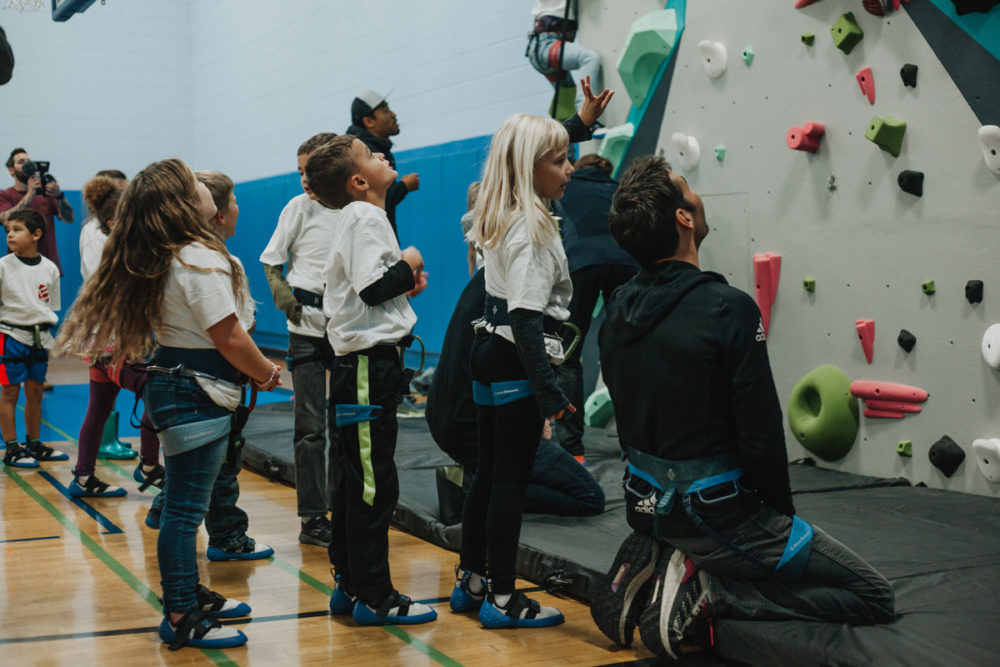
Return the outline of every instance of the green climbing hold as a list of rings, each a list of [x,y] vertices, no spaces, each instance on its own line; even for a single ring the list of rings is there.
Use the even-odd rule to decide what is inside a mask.
[[[641,17],[632,24],[626,44],[622,50],[616,67],[633,105],[639,107],[643,104],[661,66],[673,50],[678,35],[677,18],[672,8],[652,12]]]
[[[724,160],[726,152],[726,147],[721,144],[716,146],[714,150],[715,154],[717,160],[721,162]]]
[[[747,66],[751,65],[754,59],[755,55],[753,48],[748,46],[741,53],[742,58]]]
[[[605,427],[613,415],[613,407],[607,387],[602,387],[593,392],[585,401],[584,412],[584,421],[586,425],[598,427]]]
[[[816,286],[816,279],[812,277],[808,277],[803,280],[803,286],[804,290],[811,293],[815,292]]]
[[[890,153],[895,157],[899,156],[902,142],[906,127],[906,122],[889,114],[882,118],[874,117],[869,123],[865,133],[865,137],[876,144],[882,149]]]
[[[898,442],[896,450],[899,455],[903,457],[912,457],[912,441],[908,440]]]
[[[614,168],[614,173],[616,176],[620,165],[634,133],[634,127],[630,122],[626,124],[614,127],[607,130],[604,135],[599,153],[603,157],[609,160],[612,164]]]
[[[921,288],[923,293],[927,295],[931,295],[935,294],[936,290],[935,284],[934,280],[929,280],[922,283]]]
[[[857,400],[850,392],[850,380],[843,371],[833,365],[824,365],[816,368],[803,377],[792,391],[788,405],[789,424],[793,434],[803,447],[823,460],[833,461],[843,458],[854,445],[859,425],[859,411]]]
[[[804,33],[801,37],[802,43],[808,46],[813,46],[815,39],[815,35],[812,33]]]
[[[834,23],[830,30],[835,46],[848,55],[861,40],[864,33],[856,21],[852,12],[846,12]]]

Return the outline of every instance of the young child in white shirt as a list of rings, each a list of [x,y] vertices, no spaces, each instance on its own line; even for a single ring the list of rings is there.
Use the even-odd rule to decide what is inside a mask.
[[[393,589],[388,560],[388,527],[400,492],[393,458],[397,434],[396,408],[409,383],[401,361],[417,318],[407,300],[427,287],[421,254],[413,246],[401,251],[384,210],[386,192],[397,176],[381,154],[375,154],[359,140],[346,134],[317,149],[306,163],[307,184],[325,206],[341,210],[330,237],[323,311],[329,319],[327,334],[335,354],[330,393],[330,426],[335,457],[331,540],[329,550],[337,585],[329,603],[332,614],[350,614],[361,625],[414,624],[435,620],[436,612]]]
[[[53,338],[49,330],[58,320],[56,313],[60,308],[60,283],[58,266],[38,253],[38,242],[45,234],[46,220],[40,213],[31,209],[20,209],[9,213],[6,223],[9,254],[0,259],[0,352],[3,358],[0,371],[0,429],[6,448],[3,460],[5,465],[24,468],[38,467],[38,461],[68,460],[68,455],[40,443],[41,400]],[[23,446],[18,443],[15,418],[22,383],[25,387],[26,401],[25,412],[26,440]]]

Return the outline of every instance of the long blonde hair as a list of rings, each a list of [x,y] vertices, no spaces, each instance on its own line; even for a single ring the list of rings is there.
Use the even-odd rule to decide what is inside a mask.
[[[115,215],[115,222],[97,270],[84,286],[69,315],[61,327],[56,346],[56,353],[71,352],[94,358],[102,357],[108,348],[114,347],[112,364],[124,359],[134,361],[148,356],[154,347],[152,332],[162,325],[163,289],[170,270],[171,261],[184,246],[196,242],[223,255],[229,261],[231,285],[240,306],[245,300],[243,271],[229,254],[223,242],[196,208],[197,195],[194,176],[185,163],[174,158],[151,164],[137,175],[125,189]],[[207,272],[213,270],[184,264],[190,268]]]
[[[539,244],[559,233],[556,221],[549,212],[549,200],[539,196],[534,189],[534,164],[547,153],[567,146],[569,140],[567,130],[555,120],[523,114],[515,114],[506,120],[493,136],[474,212],[474,223],[467,236],[468,240],[484,248],[490,248],[498,244],[515,218],[522,215],[530,232],[533,243]]]

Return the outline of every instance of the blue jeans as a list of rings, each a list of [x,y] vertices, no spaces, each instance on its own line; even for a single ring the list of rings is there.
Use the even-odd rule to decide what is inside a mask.
[[[754,514],[732,528],[719,531],[724,537],[766,563],[758,566],[708,536],[684,538],[674,537],[664,540],[689,556],[696,565],[710,574],[709,597],[715,618],[766,620],[782,620],[791,619],[855,624],[859,625],[890,622],[894,619],[894,594],[889,582],[857,554],[815,526],[811,553],[804,572],[798,580],[789,582],[776,577],[774,568],[782,557],[792,522],[791,518],[762,505]],[[718,645],[724,643],[724,633],[719,632]]]
[[[298,516],[303,517],[324,516],[331,506],[331,496],[333,484],[333,454],[327,455],[327,411],[326,402],[328,357],[332,362],[333,353],[326,338],[317,338],[290,333],[288,353],[292,360],[292,376],[295,389],[294,406],[294,431],[293,440]]]
[[[196,558],[196,542],[198,529],[208,509],[213,487],[225,458],[229,437],[222,437],[183,453],[165,457],[166,474],[164,488],[166,498],[163,509],[157,544],[157,550],[165,608],[175,613],[187,613],[198,608],[195,592],[199,579]]]
[[[566,41],[563,46],[562,64],[564,72],[572,72],[569,82],[564,75],[563,86],[570,82],[574,83],[590,75],[592,89],[598,93],[602,90],[600,57],[594,50],[575,42]],[[528,51],[529,61],[535,70],[551,79],[558,73],[558,52],[561,36],[556,33],[541,33]],[[577,84],[576,106],[578,110],[584,101],[582,88]],[[554,82],[557,86],[560,82]]]

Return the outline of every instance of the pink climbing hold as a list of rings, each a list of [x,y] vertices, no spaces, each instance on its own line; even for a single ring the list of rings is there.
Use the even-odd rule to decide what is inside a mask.
[[[919,413],[923,410],[920,406],[910,402],[873,399],[865,399],[865,407],[874,410],[910,413]]]
[[[875,332],[875,325],[874,320],[856,320],[856,327],[867,362],[871,365],[873,358],[873,344]]]
[[[875,89],[873,75],[871,67],[865,67],[857,72],[856,77],[862,91],[867,97],[871,105],[874,105],[875,101]]]
[[[901,412],[870,409],[866,408],[863,413],[865,417],[874,418],[902,419],[906,416]]]
[[[856,397],[867,399],[873,399],[887,401],[899,401],[911,403],[916,402],[924,402],[928,397],[928,392],[918,387],[877,381],[863,380],[856,380],[850,384],[850,393]]]
[[[806,123],[801,127],[793,126],[787,131],[785,139],[788,147],[794,150],[799,150],[814,153],[818,150],[820,138],[825,134],[825,126],[821,123],[811,121]]]
[[[794,4],[794,8],[799,9],[814,3],[819,0],[795,0]]]
[[[761,313],[761,320],[765,335],[769,332],[769,327],[771,308],[776,298],[778,283],[780,274],[781,256],[773,253],[756,253],[753,257],[755,292],[755,298]]]

